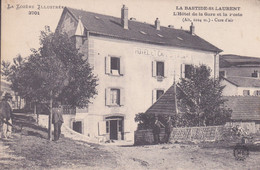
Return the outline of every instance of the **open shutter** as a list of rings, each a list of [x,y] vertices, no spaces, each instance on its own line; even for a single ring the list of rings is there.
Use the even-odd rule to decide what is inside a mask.
[[[180,74],[181,78],[185,78],[185,64],[181,64],[181,76]]]
[[[124,59],[123,57],[120,57],[120,75],[124,75],[125,74],[125,70]]]
[[[152,76],[155,77],[156,77],[156,61],[152,61]]]
[[[164,77],[168,77],[168,66],[167,62],[164,62]]]
[[[98,124],[99,131],[99,135],[105,135],[106,133],[106,121],[105,120],[103,121],[99,121]]]
[[[121,106],[125,105],[125,91],[122,87],[120,90],[120,104]]]
[[[109,56],[107,57],[105,57],[105,73],[107,74],[111,74],[111,57]]]
[[[157,99],[156,98],[156,94],[157,90],[152,90],[152,104],[154,104],[155,103]]]
[[[110,106],[111,105],[110,94],[110,88],[106,88],[105,93],[105,102],[106,106]]]

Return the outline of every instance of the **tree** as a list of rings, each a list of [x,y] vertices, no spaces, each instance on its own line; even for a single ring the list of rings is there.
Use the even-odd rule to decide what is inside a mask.
[[[231,111],[226,109],[224,105],[225,100],[222,97],[222,92],[225,87],[220,85],[220,81],[210,77],[211,69],[204,65],[198,66],[191,66],[190,71],[188,77],[190,78],[182,78],[178,85],[180,91],[177,95],[178,100],[180,104],[182,113],[178,117],[177,124],[183,126],[199,126],[218,125],[223,124],[229,120],[231,116]]]
[[[59,33],[41,32],[40,41],[40,47],[38,50],[32,49],[32,53],[25,62],[22,63],[15,72],[16,76],[12,82],[13,86],[19,92],[21,96],[29,101],[37,103],[49,103],[50,114],[49,115],[49,139],[51,139],[51,135],[52,111],[53,103],[58,101],[64,104],[74,107],[86,107],[90,101],[97,93],[96,88],[98,79],[93,73],[88,61],[83,59],[76,46],[71,40],[66,33]]]

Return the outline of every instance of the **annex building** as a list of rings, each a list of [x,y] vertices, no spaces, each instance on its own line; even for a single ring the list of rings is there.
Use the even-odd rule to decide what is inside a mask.
[[[228,55],[221,55],[220,58],[220,75],[222,78],[222,84],[226,86],[225,87],[223,91],[223,95],[226,96],[260,96],[260,58],[243,56],[227,54]]]
[[[137,126],[134,120],[136,114],[145,111],[168,89],[172,86],[174,79],[177,80],[185,75],[189,70],[191,64],[196,65],[204,64],[212,68],[212,77],[218,77],[219,71],[219,53],[222,51],[216,47],[195,34],[194,27],[191,23],[190,30],[176,29],[171,26],[165,27],[160,25],[159,18],[155,19],[154,24],[147,24],[128,17],[128,8],[124,5],[121,10],[121,17],[116,17],[99,14],[71,8],[65,8],[62,14],[56,30],[60,32],[66,32],[74,41],[76,46],[88,61],[93,69],[93,73],[98,76],[99,80],[97,88],[98,94],[89,105],[86,109],[77,109],[75,117],[71,119],[69,123],[71,128],[79,132],[92,138],[97,138],[102,141],[111,140],[133,140],[135,131]]]

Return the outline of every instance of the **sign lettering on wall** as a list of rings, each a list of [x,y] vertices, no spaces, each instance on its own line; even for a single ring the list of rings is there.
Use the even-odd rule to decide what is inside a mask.
[[[178,55],[175,53],[173,53],[169,51],[157,49],[146,48],[136,47],[134,49],[134,54],[137,55],[141,55],[156,57],[172,57],[184,59],[188,58],[188,56],[184,54],[180,54]]]

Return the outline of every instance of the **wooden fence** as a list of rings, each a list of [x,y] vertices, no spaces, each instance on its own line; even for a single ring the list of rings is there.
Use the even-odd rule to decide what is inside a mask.
[[[221,140],[223,135],[227,130],[227,127],[223,126],[209,126],[205,127],[191,127],[177,128],[173,128],[173,130],[170,136],[170,142],[181,141],[212,141]],[[154,140],[153,133],[151,129],[147,129],[149,130],[139,130],[135,131],[135,143],[136,145],[141,144],[152,144]],[[163,143],[165,140],[165,131],[162,127],[160,135],[160,139]]]

